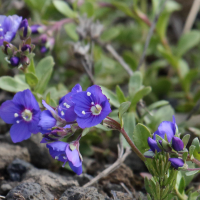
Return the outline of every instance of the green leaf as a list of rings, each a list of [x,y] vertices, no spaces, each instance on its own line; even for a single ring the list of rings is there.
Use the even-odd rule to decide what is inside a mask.
[[[193,139],[192,144],[193,145],[197,148],[194,150],[200,151],[200,146],[199,139],[197,137]]]
[[[130,112],[126,113],[123,115],[124,127],[125,132],[127,133],[131,140],[133,140],[133,136],[132,138],[134,128],[135,128],[136,123],[135,120],[135,114],[133,112]],[[130,146],[123,136],[124,135],[120,134],[120,138],[122,138],[122,143],[125,148]]]
[[[86,13],[88,17],[92,17],[94,13],[94,7],[92,3],[90,2],[85,2],[82,6],[81,4],[80,10],[82,14],[85,14]]]
[[[25,77],[26,81],[31,88],[35,87],[37,85],[38,81],[38,79],[34,73],[30,72],[29,72],[25,74]]]
[[[27,71],[29,72],[33,72],[31,73],[35,74],[35,69],[34,60],[32,58],[30,64],[27,68]]]
[[[142,124],[138,123],[135,128],[133,134],[133,139],[134,143],[141,153],[147,152],[145,151],[149,149],[149,147],[147,140],[149,136],[150,138],[151,136],[151,134],[147,127]]]
[[[106,127],[107,126],[101,125],[103,124],[99,124],[95,126],[95,127],[100,129],[104,131],[111,131],[111,129]]]
[[[190,158],[193,159],[194,158],[193,154],[194,152],[196,147],[193,145],[192,144],[189,148],[189,150]]]
[[[79,37],[77,33],[76,32],[76,25],[71,23],[69,24],[65,24],[64,26],[65,30],[69,37],[75,41],[78,41]]]
[[[124,126],[123,121],[123,115],[129,108],[131,103],[127,101],[127,102],[122,103],[119,108],[119,117],[121,126],[123,129],[123,124]]]
[[[36,73],[38,80],[39,80],[37,85],[36,86],[35,91],[41,94],[43,93],[51,77],[52,71],[53,71],[54,61],[52,57],[50,56],[46,56],[48,57],[43,58],[38,64],[36,68]]]
[[[122,103],[126,101],[126,99],[123,92],[119,86],[117,84],[116,89],[116,94],[118,99],[120,103]]]
[[[130,51],[126,51],[123,53],[123,57],[126,63],[130,66],[133,71],[135,71],[137,68],[137,61],[135,57],[134,58],[134,53]]]
[[[120,31],[118,28],[114,27],[111,28],[106,30],[102,33],[101,38],[104,42],[108,42],[109,40],[109,42],[115,38],[119,35]]]
[[[158,108],[169,104],[169,102],[165,100],[162,100],[158,101],[154,103],[152,103],[152,104],[148,106],[148,110],[150,111]]]
[[[142,84],[142,76],[140,72],[138,70],[137,72],[133,72],[135,73],[130,77],[129,82],[128,88],[129,90],[129,94],[132,95],[136,93],[136,91],[137,91],[141,88]]]
[[[135,109],[136,106],[139,101],[140,100],[145,96],[149,94],[151,91],[151,87],[149,86],[147,87],[145,87],[137,91],[133,97],[132,101],[131,102],[131,109]]]
[[[186,134],[182,139],[182,140],[184,144],[184,149],[186,147],[188,142],[190,138],[190,134]]]
[[[190,70],[185,76],[183,81],[183,85],[186,91],[189,91],[192,83],[194,80],[194,79],[198,77],[198,69],[190,69]]]
[[[82,133],[82,137],[84,137],[88,132],[89,134],[90,128],[85,128]]]
[[[197,171],[189,171],[184,174],[187,176],[192,176],[200,172],[199,170],[195,170]]]
[[[182,155],[182,157],[184,161],[185,162],[187,158],[188,154],[188,152],[184,152]]]
[[[66,2],[59,0],[54,0],[53,3],[56,8],[59,12],[67,17],[71,18],[75,18],[77,17],[77,13],[72,10],[68,5]]]
[[[180,57],[182,56],[188,51],[198,44],[199,44],[200,40],[200,31],[194,30],[193,30],[189,32],[184,34],[185,35],[182,35],[178,43],[176,50],[176,55]]]
[[[0,88],[3,90],[16,93],[17,92],[22,91],[26,89],[30,89],[29,85],[25,83],[24,83],[16,78],[15,78],[8,76],[2,76],[4,77],[0,77]]]
[[[112,4],[117,8],[123,12],[127,15],[131,17],[134,17],[134,15],[130,8],[129,7],[125,2],[113,1]]]
[[[101,85],[102,92],[109,100],[110,103],[114,106],[118,108],[120,105],[119,101],[118,101],[117,97],[113,92],[106,88],[102,86]]]
[[[179,184],[179,188],[178,189],[181,194],[184,192],[185,186],[185,181],[184,177],[182,177]]]

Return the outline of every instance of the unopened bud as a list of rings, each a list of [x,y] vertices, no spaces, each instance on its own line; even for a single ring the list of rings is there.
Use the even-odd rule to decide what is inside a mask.
[[[29,28],[31,28],[32,34],[38,34],[43,32],[45,28],[45,26],[37,24],[33,25]]]
[[[30,60],[27,56],[23,56],[22,58],[21,56],[21,61],[22,65],[26,67],[30,64]]]
[[[172,146],[174,150],[178,151],[182,151],[184,147],[184,145],[183,141],[179,138],[174,136],[172,139]]]
[[[15,67],[19,65],[20,59],[19,57],[14,56],[10,58],[10,64]]]
[[[48,49],[44,46],[43,45],[40,49],[40,52],[44,54],[45,53],[49,51],[49,49]]]
[[[25,19],[21,22],[19,29],[20,38],[23,40],[27,39],[31,34],[31,29],[28,25],[28,21],[29,20]]]
[[[11,55],[9,56],[13,55],[14,49],[12,44],[5,44],[3,50],[6,55]]]
[[[31,50],[31,46],[27,44],[23,46],[22,46],[21,50],[24,52],[29,52],[30,54]]]
[[[175,168],[176,169],[178,169],[180,166],[182,168],[184,165],[184,161],[182,159],[178,158],[169,158],[170,163],[171,161],[171,166]]]

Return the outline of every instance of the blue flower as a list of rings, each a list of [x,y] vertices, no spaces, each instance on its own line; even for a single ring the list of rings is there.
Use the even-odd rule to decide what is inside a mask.
[[[183,167],[184,165],[184,161],[182,159],[178,158],[169,158],[170,163],[171,161],[171,166],[175,168],[176,169],[180,168],[178,167]]]
[[[158,128],[154,133],[153,135],[153,139],[149,137],[147,141],[148,141],[148,144],[150,148],[154,153],[156,149],[158,153],[159,152],[161,151],[157,144],[156,139],[156,135],[157,135],[164,139],[165,134],[166,134],[168,142],[171,142],[172,139],[176,133],[176,129],[177,125],[176,124],[174,116],[173,118],[173,122],[167,121],[165,121],[161,122],[161,123]]]
[[[79,175],[82,173],[82,161],[79,154],[78,150],[76,148],[72,150],[70,147],[70,144],[64,142],[58,141],[46,145],[49,150],[50,154],[53,158],[58,160],[62,162],[64,162],[63,167],[68,161],[69,165],[74,172]]]
[[[39,132],[38,125],[40,113],[40,109],[38,104],[35,98],[29,89],[28,89],[21,92],[19,92],[14,96],[13,100],[8,100],[1,105],[0,110],[0,116],[5,122],[9,124],[13,124],[10,130],[10,132],[11,138],[14,143],[23,141],[24,140],[28,139],[31,135],[31,133],[35,133],[34,134]]]
[[[77,115],[77,121],[78,125],[82,128],[85,128],[94,126],[98,124],[104,119],[108,116],[111,111],[110,105],[108,100],[106,96],[102,93],[100,86],[94,85],[90,87],[84,92],[80,92],[74,95],[73,94],[72,101],[75,103],[74,110]]]
[[[43,106],[48,110],[46,110],[42,111],[40,116],[40,120],[38,124],[41,133],[50,133],[53,127],[59,126],[62,127],[66,126],[66,121],[60,117],[59,117],[57,112],[55,108],[55,110],[50,106],[43,100],[42,101]]]
[[[1,15],[0,16],[0,46],[2,46],[4,41],[10,42],[14,38],[19,27],[22,20],[22,17],[20,17],[16,15],[5,17],[7,16]]]
[[[74,107],[75,105],[73,101],[72,100],[73,95],[74,95],[82,91],[81,85],[77,84],[71,89],[73,90],[60,99],[58,108],[58,112],[59,116],[63,118],[68,122],[72,122],[76,120],[77,116],[75,112],[74,111]]]

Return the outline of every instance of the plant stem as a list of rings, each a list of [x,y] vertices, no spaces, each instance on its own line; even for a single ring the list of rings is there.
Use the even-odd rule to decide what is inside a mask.
[[[138,155],[138,158],[139,156],[141,160],[144,161],[145,161],[145,157],[144,156],[138,149],[134,144],[124,129],[125,128],[121,128],[120,132],[122,133],[124,137],[131,147],[134,152]]]

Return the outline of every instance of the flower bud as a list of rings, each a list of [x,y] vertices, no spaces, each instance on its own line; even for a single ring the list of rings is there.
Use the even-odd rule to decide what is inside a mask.
[[[25,19],[21,22],[19,29],[20,38],[23,40],[27,39],[30,35],[31,33],[31,29],[28,25],[28,21],[29,20]]]
[[[36,25],[33,25],[30,27],[32,32],[32,34],[38,34],[43,32],[44,30],[44,26],[38,24],[34,24]]]
[[[30,63],[30,59],[26,56],[22,56],[24,57],[21,57],[21,61],[22,65],[27,67]]]
[[[49,48],[48,50],[45,46],[43,46],[40,48],[40,52],[44,54],[44,53],[48,52]]]
[[[159,152],[161,151],[159,147],[158,146],[156,141],[149,137],[148,137],[147,141],[150,148],[154,153],[156,149],[158,153]]]
[[[20,58],[15,56],[14,56],[10,58],[10,64],[15,67],[16,66],[18,66],[20,61]]]
[[[22,46],[21,50],[24,52],[29,52],[30,54],[31,50],[31,46],[27,44],[23,46]]]
[[[184,161],[182,159],[178,158],[169,158],[170,163],[171,161],[171,166],[175,168],[176,169],[180,168],[178,167],[183,167],[184,165]]]
[[[6,55],[13,55],[13,53],[14,49],[12,44],[6,44],[5,43],[4,48],[3,50]]]
[[[179,138],[174,136],[172,139],[172,146],[174,150],[179,151],[183,150],[184,146],[184,145],[183,141]]]

